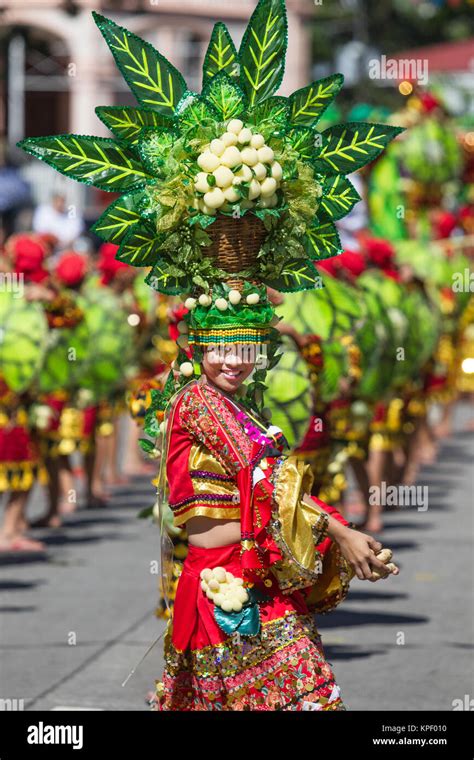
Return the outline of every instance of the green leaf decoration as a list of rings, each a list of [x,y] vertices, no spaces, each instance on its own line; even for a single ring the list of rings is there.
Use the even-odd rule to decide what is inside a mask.
[[[293,292],[310,289],[317,287],[321,277],[310,260],[298,258],[287,262],[283,267],[277,277],[272,278],[262,277],[266,285],[282,292]]]
[[[124,195],[110,205],[91,228],[92,231],[104,240],[118,245],[128,233],[141,219],[140,215],[136,210],[136,206],[138,199],[142,197],[142,190],[136,192]]]
[[[319,214],[322,209],[330,219],[336,220],[346,215],[361,198],[356,189],[347,178],[341,175],[332,176],[327,178],[323,185],[323,194],[318,212]]]
[[[157,261],[159,257],[159,248],[162,241],[162,236],[157,235],[155,231],[144,226],[130,230],[124,239],[117,253],[116,258],[121,261],[134,266],[153,266]]]
[[[290,108],[287,98],[280,96],[271,96],[248,111],[247,118],[248,123],[256,126],[266,139],[275,132],[276,129],[286,127],[289,121]]]
[[[317,81],[293,93],[289,98],[291,109],[291,113],[290,120],[292,124],[296,124],[310,126],[314,126],[341,89],[344,79],[343,74],[336,74]]]
[[[190,92],[186,92],[176,109],[176,117],[180,130],[188,130],[192,128],[210,126],[215,124],[219,120],[220,116],[217,110],[207,101],[198,94]]]
[[[216,221],[215,217],[211,216],[201,213],[197,213],[189,219],[189,225],[192,226],[197,224],[204,229],[209,226]]]
[[[225,73],[221,72],[212,78],[203,88],[202,95],[216,111],[221,121],[226,121],[241,114],[245,109],[246,105],[246,101],[244,93],[241,88],[228,77]]]
[[[113,192],[123,192],[140,185],[152,177],[145,172],[133,153],[111,139],[69,134],[64,135],[29,138],[21,141],[18,146],[32,155],[48,164],[64,175],[88,185],[92,185],[100,189]]]
[[[171,263],[162,259],[154,265],[152,270],[145,279],[146,283],[159,292],[169,295],[177,295],[190,290],[190,278],[183,274],[181,277],[174,273]]]
[[[147,439],[141,438],[140,438],[138,442],[139,445],[142,450],[147,453],[151,453],[154,449],[155,448],[155,444],[151,441]]]
[[[333,174],[337,173],[348,174],[374,160],[391,140],[404,129],[387,125],[360,123],[351,123],[346,125],[342,124],[334,126],[322,133],[324,141],[320,154],[314,163],[316,170],[324,174]]]
[[[176,133],[171,131],[162,132],[161,134],[152,129],[147,129],[142,132],[139,145],[139,154],[144,167],[153,177],[160,176],[166,169],[166,163],[169,156],[170,150],[176,138]]]
[[[207,81],[222,71],[230,77],[238,77],[240,68],[237,56],[237,52],[235,46],[228,30],[224,23],[218,21],[214,26],[204,60],[203,67],[203,78],[202,82],[203,88]]]
[[[331,222],[321,223],[317,220],[316,223],[307,229],[304,241],[305,249],[312,260],[320,260],[338,255],[342,250],[338,233],[335,225]]]
[[[171,116],[176,106],[186,89],[186,83],[179,71],[166,60],[153,46],[112,21],[93,11],[94,19],[113,55],[117,65],[131,90],[139,102]]]
[[[306,162],[314,160],[321,152],[322,143],[319,133],[307,127],[294,127],[288,131],[285,137],[285,142],[290,145],[299,155],[300,159]]]
[[[252,15],[243,37],[239,52],[239,58],[241,65],[240,77],[243,90],[248,95],[250,106],[252,107],[274,93],[278,89],[283,77],[287,44],[287,25],[286,10],[284,0],[259,0],[257,7]]]
[[[139,136],[142,129],[149,127],[153,127],[159,129],[172,127],[172,120],[163,114],[148,108],[140,108],[121,106],[97,106],[95,112],[98,117],[116,137],[133,146],[138,142]]]

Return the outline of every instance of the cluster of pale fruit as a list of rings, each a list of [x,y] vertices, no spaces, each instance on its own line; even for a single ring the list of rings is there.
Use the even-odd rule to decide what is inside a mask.
[[[222,567],[217,567],[213,569],[206,568],[200,572],[201,583],[201,587],[208,599],[212,601],[226,612],[240,612],[243,606],[249,599],[248,593],[243,586],[243,579],[236,577]]]
[[[281,165],[275,160],[272,148],[266,145],[263,135],[253,132],[239,119],[232,119],[227,126],[227,130],[218,138],[212,140],[198,157],[197,162],[202,171],[195,176],[194,190],[200,194],[193,205],[206,215],[215,215],[217,210],[232,211],[231,204],[239,201],[240,208],[271,208],[277,205],[278,201],[276,192],[280,185],[283,173]],[[247,190],[245,199],[237,187],[247,182]]]

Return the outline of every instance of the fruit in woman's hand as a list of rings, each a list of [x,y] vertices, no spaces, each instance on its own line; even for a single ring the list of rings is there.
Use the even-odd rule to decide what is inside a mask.
[[[214,567],[213,575],[216,580],[220,583],[222,583],[226,581],[226,572],[225,568],[221,567],[216,567],[215,569]]]

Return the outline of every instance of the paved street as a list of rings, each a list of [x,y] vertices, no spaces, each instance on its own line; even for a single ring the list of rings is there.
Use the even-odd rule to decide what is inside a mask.
[[[153,616],[157,595],[157,577],[152,571],[159,545],[157,528],[135,516],[139,509],[152,503],[154,489],[142,478],[115,492],[110,507],[100,510],[82,510],[67,518],[65,527],[55,532],[43,532],[49,548],[46,559],[33,555],[0,557],[0,699],[25,699],[25,708],[49,710],[61,708],[146,710],[145,696],[162,672],[161,642],[151,651],[124,689],[121,684],[163,627]],[[349,710],[452,710],[452,700],[473,694],[473,487],[474,433],[460,432],[468,416],[466,407],[457,410],[457,434],[442,446],[437,465],[423,470],[420,484],[429,486],[429,505],[425,513],[412,507],[387,514],[383,542],[393,549],[402,574],[374,585],[354,580],[348,600],[336,612],[318,619],[323,640]],[[37,494],[32,514],[41,512],[41,494]]]

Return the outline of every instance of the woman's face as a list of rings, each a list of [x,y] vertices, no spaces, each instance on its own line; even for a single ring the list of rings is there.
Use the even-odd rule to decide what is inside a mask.
[[[225,392],[230,394],[234,393],[249,376],[254,368],[256,360],[256,346],[246,346],[238,344],[221,344],[208,347],[204,354],[202,365],[203,371],[209,381]]]

